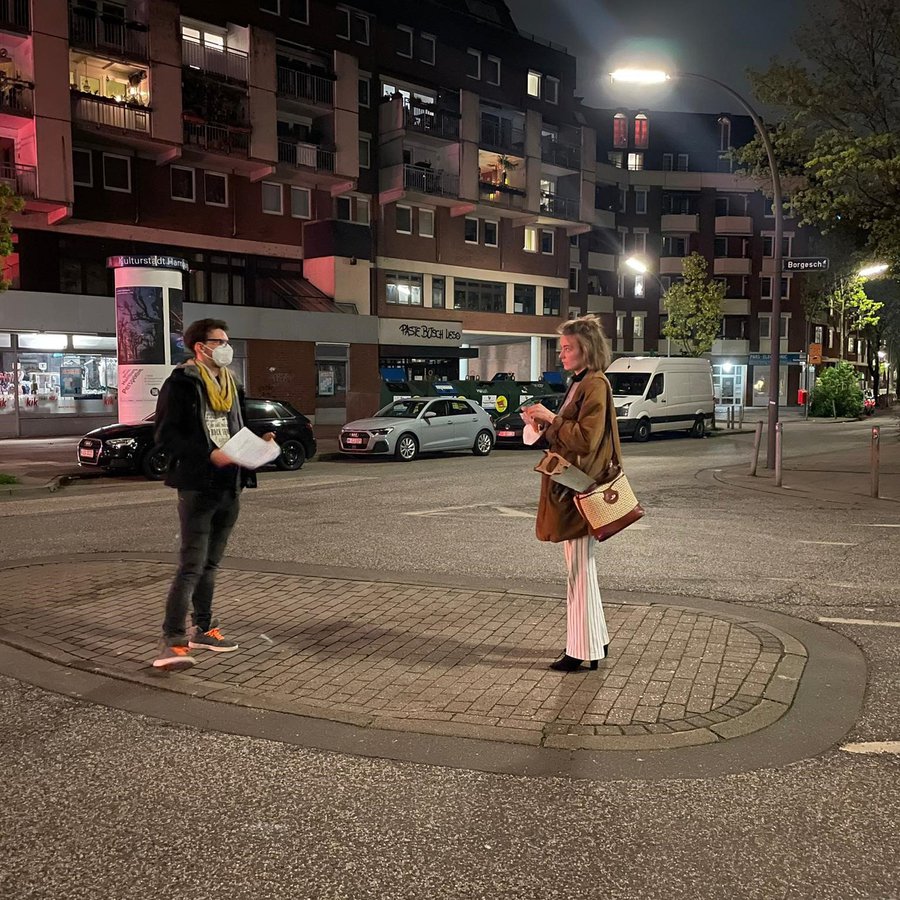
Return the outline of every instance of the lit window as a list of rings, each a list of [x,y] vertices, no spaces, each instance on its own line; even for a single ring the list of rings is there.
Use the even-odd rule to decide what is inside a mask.
[[[633,322],[633,337],[636,339],[644,339],[644,316],[635,316]]]
[[[647,149],[649,141],[649,123],[646,115],[641,113],[635,117],[634,124],[634,147]]]
[[[397,37],[397,54],[406,58],[412,58],[413,54],[413,43],[414,33],[412,29],[404,25],[397,25],[398,32]]]
[[[494,56],[487,56],[485,63],[485,78],[488,84],[496,85],[500,85],[501,81],[501,60]]]
[[[433,210],[425,208],[419,208],[418,213],[418,232],[421,237],[434,237],[434,230],[435,214]]]
[[[527,78],[527,91],[528,95],[537,98],[541,97],[541,82],[542,78],[541,73],[533,70],[529,70]]]
[[[498,247],[498,224],[496,221],[486,220],[484,222],[484,245],[490,247]]]
[[[479,220],[476,218],[466,217],[464,223],[464,239],[466,243],[478,244],[479,240]]]
[[[481,53],[478,49],[468,48],[467,53],[467,64],[466,73],[468,77],[475,79],[480,80],[481,76]]]
[[[193,168],[177,166],[170,166],[170,195],[173,200],[191,202],[195,202],[195,172]]]
[[[617,313],[616,318],[616,338],[624,338],[624,328],[626,316],[624,313]]]
[[[403,234],[412,234],[412,208],[407,206],[396,205],[396,232]]]
[[[411,305],[423,306],[423,276],[418,274],[388,272],[385,277],[386,291],[386,300],[387,304]]]
[[[632,152],[628,154],[628,161],[627,166],[630,171],[639,171],[644,169],[644,154],[640,152]]]
[[[634,283],[634,296],[637,298],[642,298],[645,296],[644,275],[639,274],[635,276]]]
[[[627,124],[627,119],[624,114],[620,113],[615,115],[613,125],[613,141],[614,147],[621,148],[627,147],[628,143]]]
[[[533,226],[525,226],[524,231],[524,246],[523,248],[525,252],[536,253],[538,250],[538,229]]]
[[[264,213],[281,215],[283,211],[282,184],[267,182],[262,182],[261,190],[262,200],[262,210]]]
[[[291,217],[307,219],[311,218],[311,193],[309,189],[300,187],[291,187]]]

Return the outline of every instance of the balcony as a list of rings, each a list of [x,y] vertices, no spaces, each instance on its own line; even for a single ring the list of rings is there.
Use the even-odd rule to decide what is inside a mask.
[[[749,216],[732,216],[715,216],[715,233],[718,235],[753,235],[753,219]]]
[[[429,106],[411,104],[404,107],[404,125],[407,130],[422,134],[436,137],[450,141],[459,141],[460,119],[459,114]]]
[[[562,219],[578,221],[580,217],[580,201],[576,199],[562,197],[556,194],[545,192],[541,192],[540,209],[542,214]]]
[[[710,353],[714,356],[747,356],[750,351],[750,341],[742,339],[730,339],[720,338],[713,343]]]
[[[33,115],[33,83],[17,79],[3,83],[0,87],[0,113],[9,113],[20,116],[29,117]]]
[[[302,102],[310,102],[317,105],[332,107],[334,102],[334,79],[290,69],[284,66],[277,66],[277,93],[279,97]]]
[[[148,60],[148,29],[142,24],[107,15],[99,15],[93,11],[80,7],[69,9],[70,43],[74,46],[104,55],[112,54],[117,56],[143,60]]]
[[[433,170],[412,165],[403,165],[403,186],[405,190],[436,196],[456,198],[459,194],[459,179],[456,175],[439,170]]]
[[[750,275],[752,271],[752,260],[748,258],[734,257],[723,257],[714,259],[713,275]]]
[[[525,210],[526,191],[509,185],[486,181],[479,181],[479,188],[480,199],[505,209],[518,210]]]
[[[278,161],[300,168],[306,168],[318,171],[335,172],[335,151],[324,149],[318,145],[282,140],[278,140]]]
[[[696,214],[663,214],[661,218],[661,232],[689,233],[696,233],[699,229],[699,216]]]
[[[0,0],[0,28],[16,31],[25,32],[30,31],[30,0]]]
[[[201,71],[206,74],[233,81],[247,83],[248,79],[248,53],[228,48],[223,49],[182,39],[182,62],[184,66]]]
[[[675,256],[662,256],[660,259],[660,266],[659,271],[660,275],[683,275],[683,263],[685,257]]]
[[[747,298],[726,298],[722,301],[722,314],[728,316],[746,316],[750,315],[750,300]]]
[[[590,287],[587,298],[587,312],[595,314],[611,314],[614,312],[615,302],[613,297],[601,293],[599,288],[594,292]]]
[[[616,258],[614,254],[595,251],[589,251],[588,256],[588,265],[589,269],[599,271],[611,272],[616,270]]]
[[[482,147],[501,152],[516,152],[518,156],[524,154],[525,133],[524,128],[514,127],[510,120],[495,121],[482,118],[480,133],[480,142]]]
[[[36,196],[36,167],[16,164],[0,164],[0,183],[6,184],[19,196],[25,198],[32,198]]]
[[[580,167],[581,148],[574,144],[544,139],[542,143],[542,160],[546,163],[568,170],[578,171]]]
[[[213,154],[247,158],[249,154],[249,149],[251,129],[243,127],[215,123],[199,122],[184,120],[184,144]]]
[[[73,90],[71,94],[72,98],[72,118],[82,124],[119,129],[126,131],[149,134],[151,112],[149,108],[83,93]]]

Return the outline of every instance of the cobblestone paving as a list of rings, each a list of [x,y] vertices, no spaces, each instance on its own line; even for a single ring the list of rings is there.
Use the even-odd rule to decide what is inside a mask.
[[[610,656],[597,671],[565,675],[546,668],[565,643],[565,601],[521,594],[281,574],[223,569],[218,580],[216,607],[226,633],[242,645],[234,654],[198,654],[199,664],[185,674],[161,675],[150,668],[172,565],[148,561],[86,560],[81,562],[38,564],[7,569],[2,574],[0,640],[60,661],[194,695],[374,727],[480,738],[572,749],[652,749],[709,743],[746,734],[776,721],[790,706],[807,654],[801,643],[766,626],[679,606],[612,603],[605,605],[611,638]]]

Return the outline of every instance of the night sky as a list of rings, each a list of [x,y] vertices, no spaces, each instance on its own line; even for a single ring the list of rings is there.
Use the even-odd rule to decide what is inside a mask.
[[[662,60],[684,71],[692,71],[718,78],[742,93],[751,94],[745,73],[748,68],[764,69],[774,54],[790,55],[793,37],[804,15],[804,0],[506,0],[519,28],[563,45],[578,58],[579,93],[588,105],[603,107],[642,107],[691,111],[742,111],[724,92],[685,81],[654,88],[637,88],[611,84],[605,75],[623,61],[643,58],[647,62]]]

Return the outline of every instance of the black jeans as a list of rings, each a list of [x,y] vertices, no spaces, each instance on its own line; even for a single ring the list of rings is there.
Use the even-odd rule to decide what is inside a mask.
[[[216,573],[228,540],[239,513],[240,493],[227,489],[213,489],[204,491],[178,490],[178,505],[181,537],[179,566],[167,599],[163,633],[166,638],[180,638],[185,636],[185,622],[189,606],[193,606],[192,621],[202,631],[208,631],[211,625],[212,603]]]

